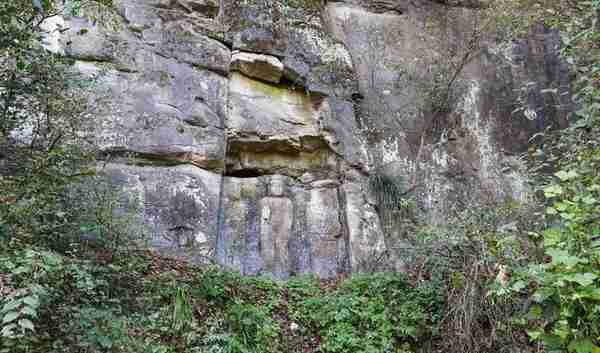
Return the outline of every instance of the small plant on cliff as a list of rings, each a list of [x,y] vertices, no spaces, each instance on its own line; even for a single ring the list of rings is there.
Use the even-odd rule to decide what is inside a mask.
[[[175,332],[179,332],[183,331],[192,319],[192,309],[185,288],[177,287],[173,296],[172,309],[172,327]]]
[[[412,197],[412,193],[416,190],[416,185],[408,185],[403,177],[394,177],[386,174],[380,171],[378,171],[368,178],[369,190],[374,196],[377,203],[377,209],[382,225],[386,231],[387,235],[391,235],[392,232],[395,232],[399,222],[410,221],[414,224],[417,224],[416,206]]]

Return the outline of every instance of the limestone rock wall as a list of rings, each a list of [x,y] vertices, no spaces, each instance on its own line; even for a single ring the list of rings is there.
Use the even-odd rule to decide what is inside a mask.
[[[448,210],[491,201],[511,200],[525,202],[530,195],[522,175],[523,161],[518,158],[527,148],[532,136],[548,127],[565,127],[567,114],[573,109],[570,99],[567,67],[558,58],[559,34],[537,25],[526,38],[514,38],[510,46],[501,43],[493,34],[481,36],[480,49],[474,52],[457,78],[458,92],[451,110],[443,113],[432,113],[423,98],[437,68],[452,61],[448,58],[465,54],[477,1],[369,1],[349,0],[329,2],[326,9],[330,32],[349,49],[355,65],[361,98],[357,105],[359,120],[368,142],[369,160],[372,168],[393,176],[403,176],[409,187],[414,187],[420,208],[428,210],[430,222],[444,222]]]
[[[153,247],[167,254],[199,262],[213,261],[247,275],[265,274],[281,279],[297,274],[311,273],[326,279],[344,272],[371,270],[375,259],[389,268],[400,268],[403,259],[388,259],[393,242],[385,238],[375,202],[368,188],[369,175],[382,172],[420,181],[415,193],[422,211],[438,221],[454,205],[480,196],[525,198],[526,193],[514,157],[539,126],[527,121],[515,123],[510,114],[513,89],[529,79],[541,83],[530,91],[529,104],[543,110],[556,102],[545,101],[541,91],[554,84],[568,90],[565,74],[555,54],[556,33],[536,32],[532,38],[516,44],[512,54],[486,50],[466,69],[469,88],[449,120],[443,121],[444,139],[422,139],[427,117],[410,104],[420,92],[413,86],[397,86],[399,72],[413,60],[429,53],[428,38],[423,35],[433,13],[444,10],[446,5],[428,1],[331,1],[323,8],[313,1],[215,0],[114,0],[118,11],[108,24],[101,25],[88,18],[62,18],[49,21],[48,47],[76,59],[76,67],[88,80],[96,80],[98,107],[91,130],[102,153],[111,161],[102,170],[118,184],[142,198],[141,216],[148,227]],[[555,119],[556,110],[547,110],[547,119]],[[376,119],[365,117],[377,107]],[[468,17],[468,8],[459,8]],[[534,64],[547,69],[531,69]]]

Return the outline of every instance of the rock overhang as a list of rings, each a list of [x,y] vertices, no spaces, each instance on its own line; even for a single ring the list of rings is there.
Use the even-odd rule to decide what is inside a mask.
[[[479,193],[492,186],[505,196],[518,181],[518,172],[497,174],[488,166],[504,160],[495,140],[504,116],[501,110],[482,111],[495,105],[492,98],[498,90],[481,85],[482,77],[470,77],[478,88],[474,97],[463,106],[461,119],[446,119],[448,142],[424,145],[415,135],[423,115],[416,114],[400,122],[394,114],[404,106],[402,95],[394,90],[395,68],[414,58],[425,44],[417,40],[424,12],[437,5],[430,2],[353,1],[330,2],[322,12],[299,8],[264,9],[264,1],[162,0],[121,0],[116,3],[121,22],[117,29],[101,28],[84,19],[66,19],[74,24],[55,44],[68,45],[63,52],[79,60],[79,66],[89,73],[101,67],[110,102],[98,115],[94,130],[99,148],[114,159],[109,172],[128,175],[119,182],[131,192],[153,202],[143,204],[141,215],[153,232],[154,244],[167,253],[185,258],[186,249],[199,256],[189,258],[199,262],[207,256],[246,274],[268,274],[281,279],[297,273],[311,273],[328,278],[340,272],[367,270],[369,258],[377,258],[393,245],[384,235],[366,180],[382,161],[396,163],[394,168],[385,168],[386,173],[416,178],[427,186],[416,190],[420,206],[433,214],[442,214],[453,198]],[[394,112],[376,116],[385,129],[380,142],[369,140],[370,123],[364,118],[367,104],[393,107]],[[361,30],[362,21],[373,22],[371,36],[381,30],[383,41],[370,41]],[[471,168],[472,177],[465,182],[452,177],[449,168],[460,170]],[[401,269],[402,258],[388,258],[388,267]],[[516,70],[519,80],[539,74]],[[511,125],[511,131],[526,130],[523,126]],[[368,61],[379,56],[382,63]],[[385,97],[380,104],[373,97]],[[378,95],[368,90],[371,84]],[[549,59],[540,64],[551,65]]]

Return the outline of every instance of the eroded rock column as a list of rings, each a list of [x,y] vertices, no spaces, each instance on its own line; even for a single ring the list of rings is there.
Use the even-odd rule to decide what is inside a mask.
[[[261,257],[264,263],[264,272],[272,274],[275,278],[284,279],[289,276],[291,269],[291,263],[289,251],[290,243],[290,238],[292,235],[292,225],[294,212],[294,208],[291,200],[285,196],[286,192],[286,187],[284,177],[280,176],[272,176],[267,189],[268,195],[259,201],[260,219],[260,243]]]

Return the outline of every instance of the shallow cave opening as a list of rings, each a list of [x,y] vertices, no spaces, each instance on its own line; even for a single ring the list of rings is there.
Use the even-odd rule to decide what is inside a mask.
[[[236,170],[227,170],[224,175],[224,176],[228,177],[245,178],[254,178],[266,175],[257,169],[238,169]]]
[[[302,81],[304,80],[298,79],[295,80],[290,77],[289,76],[284,74],[281,78],[278,84],[281,86],[287,87],[293,90],[297,90],[304,91],[306,90],[305,86],[305,82]]]

